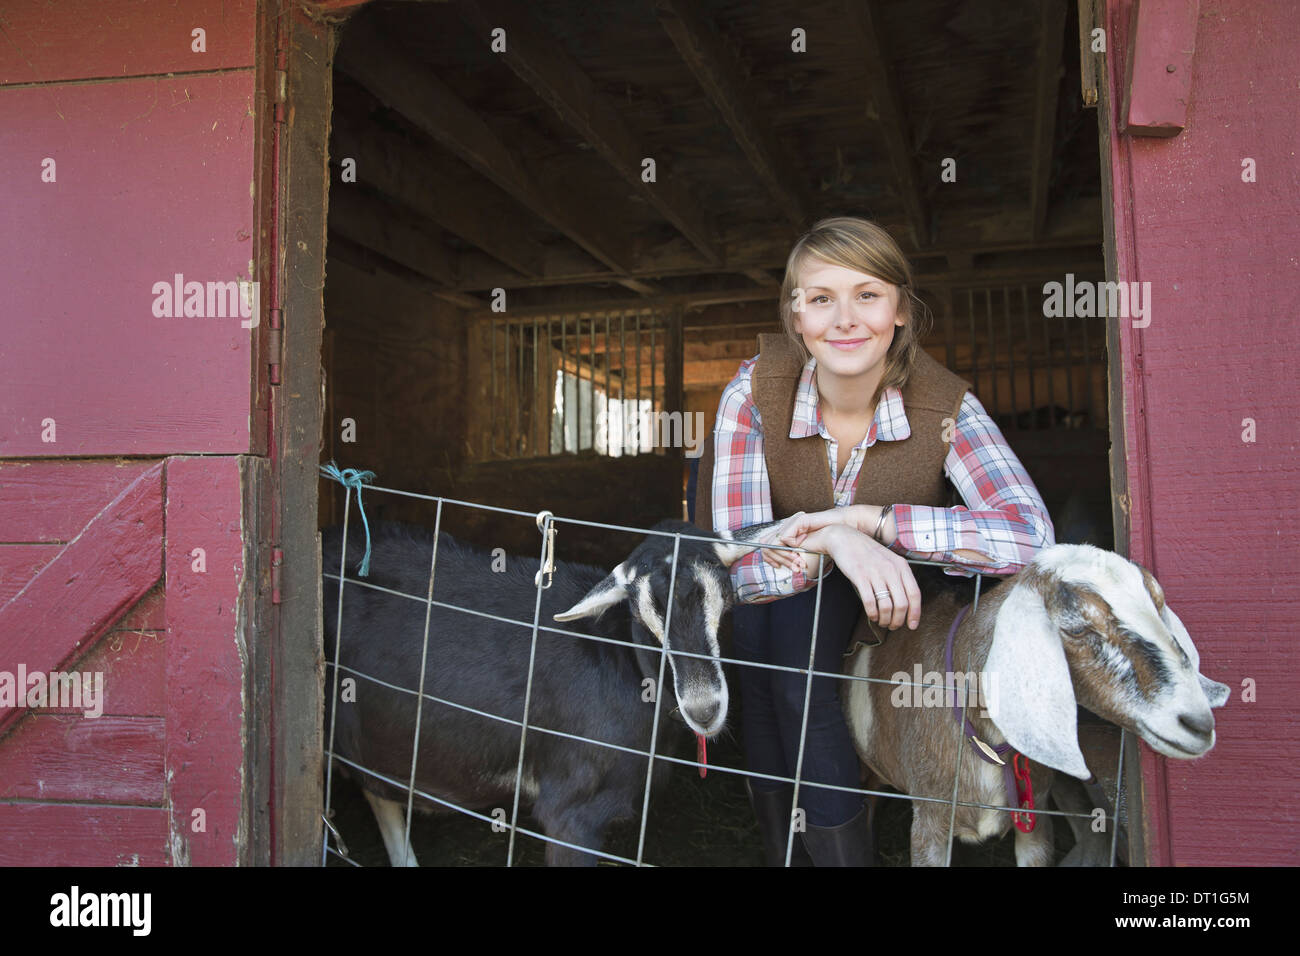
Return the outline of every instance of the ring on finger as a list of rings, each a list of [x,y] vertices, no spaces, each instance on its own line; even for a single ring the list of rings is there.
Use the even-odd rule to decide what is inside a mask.
[[[878,602],[883,598],[890,598],[892,603],[891,595],[889,589],[884,589],[873,592],[873,595]]]

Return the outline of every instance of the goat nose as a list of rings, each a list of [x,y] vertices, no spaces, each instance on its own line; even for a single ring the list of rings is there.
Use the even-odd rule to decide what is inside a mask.
[[[1199,736],[1208,738],[1213,732],[1215,727],[1213,716],[1209,714],[1194,717],[1184,714],[1179,717],[1179,723],[1186,729]]]
[[[696,725],[706,728],[712,727],[720,712],[720,702],[716,700],[684,707],[685,711]]]

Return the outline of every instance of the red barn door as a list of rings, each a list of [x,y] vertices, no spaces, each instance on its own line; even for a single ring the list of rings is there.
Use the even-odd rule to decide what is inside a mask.
[[[0,60],[0,268],[4,281],[5,332],[0,349],[0,864],[221,864],[247,860],[252,812],[247,699],[257,613],[250,603],[259,583],[246,572],[258,522],[249,489],[265,445],[265,407],[254,371],[264,324],[227,295],[259,262],[254,158],[263,117],[254,58],[257,25],[255,0],[190,0],[164,5],[115,0],[58,3],[16,0],[5,4]],[[91,675],[91,699],[49,695],[48,674]],[[70,696],[72,676],[58,683]]]

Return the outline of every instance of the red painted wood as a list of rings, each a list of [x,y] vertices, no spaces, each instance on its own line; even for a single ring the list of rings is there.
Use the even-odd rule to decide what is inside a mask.
[[[1194,70],[1194,52],[1200,0],[1134,0],[1129,27],[1124,97],[1121,109],[1121,131],[1132,135],[1165,137],[1177,135],[1185,126]]]
[[[0,804],[0,866],[159,866],[167,864],[167,818],[165,809],[151,807],[85,806],[61,804]]]
[[[103,716],[92,718],[62,714],[33,713],[19,723],[0,749],[0,799],[119,803],[135,805],[161,805],[164,799],[163,745],[164,731],[162,718]]]
[[[166,672],[166,757],[174,841],[180,855],[194,865],[233,865],[239,857],[236,842],[245,810],[242,770],[244,760],[242,723],[244,672],[239,645],[243,638],[239,592],[243,574],[242,495],[237,458],[213,458],[175,458],[168,460],[166,513],[167,529],[166,566],[167,607]],[[206,573],[194,573],[190,553],[195,546],[206,550]],[[200,807],[206,815],[206,832],[193,832],[193,811]]]
[[[246,453],[250,444],[252,329],[241,328],[241,318],[154,317],[155,282],[232,282],[249,274],[253,250],[254,74],[252,69],[214,75],[128,80],[63,88],[36,87],[4,90],[0,98],[0,182],[5,183],[4,214],[0,219],[0,262],[19,264],[6,273],[5,310],[25,320],[7,323],[0,368],[0,457]],[[56,159],[57,183],[41,182],[42,161]],[[57,442],[42,442],[42,421],[55,420]]]
[[[22,589],[38,572],[55,558],[62,549],[60,544],[35,544],[33,545],[0,545],[0,607],[4,604]]]
[[[1294,779],[1299,752],[1294,703],[1300,696],[1300,656],[1294,636],[1300,598],[1293,576],[1300,550],[1291,523],[1300,506],[1300,477],[1293,406],[1300,384],[1295,359],[1300,349],[1294,306],[1300,299],[1300,165],[1300,127],[1294,122],[1296,91],[1290,64],[1300,41],[1300,23],[1284,4],[1202,0],[1197,32],[1194,89],[1183,134],[1169,140],[1117,135],[1118,106],[1111,117],[1115,236],[1120,279],[1151,282],[1152,316],[1145,329],[1120,321],[1132,534],[1130,556],[1153,569],[1201,652],[1203,673],[1233,687],[1233,699],[1216,714],[1218,741],[1212,754],[1192,763],[1164,760],[1145,748],[1142,767],[1150,863],[1167,865],[1300,864],[1300,796]],[[1126,51],[1129,0],[1111,0],[1107,7],[1109,83],[1117,90]],[[1242,159],[1257,163],[1257,183],[1242,182]],[[1249,678],[1257,687],[1257,703],[1242,701],[1242,683]],[[1242,442],[1243,419],[1255,421],[1256,442]]]
[[[162,525],[162,463],[150,468],[103,508],[78,536],[17,595],[0,608],[0,669],[16,674],[20,663],[29,671],[51,672],[83,655],[96,638],[153,587],[161,571]],[[22,711],[21,707],[0,709],[0,732],[4,731]]]
[[[52,542],[65,543],[75,537],[106,503],[151,466],[150,462],[118,460],[114,461],[0,461],[0,540],[7,542]]]
[[[115,624],[83,658],[74,665],[78,671],[100,672],[104,674],[104,713],[108,715],[131,716],[162,716],[165,711],[165,630],[123,630]],[[160,586],[122,618],[119,624],[141,619],[142,614],[152,623],[153,616],[161,618],[165,613],[165,604],[157,599],[163,593]],[[63,712],[57,708],[50,708],[55,712]]]
[[[165,631],[166,626],[165,609],[165,590],[160,586],[149,593],[133,608],[109,629],[111,633],[122,631],[135,633],[144,631],[153,632]]]
[[[5,43],[0,44],[0,85],[98,77],[112,78],[171,72],[191,72],[253,65],[255,0],[188,0],[184,3],[159,3],[154,0],[97,0],[51,3],[46,0],[6,0],[4,12]],[[206,30],[204,53],[192,52],[192,30],[197,26]]]

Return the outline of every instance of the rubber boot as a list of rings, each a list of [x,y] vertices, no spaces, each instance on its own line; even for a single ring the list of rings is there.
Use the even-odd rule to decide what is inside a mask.
[[[809,825],[803,835],[803,841],[816,867],[863,867],[875,865],[872,831],[871,809],[865,803],[860,812],[848,822],[835,827],[820,827]]]
[[[747,778],[745,784],[763,839],[765,865],[769,867],[785,867],[787,841],[790,833],[793,796],[793,785],[787,784],[775,790],[756,791]],[[791,848],[791,866],[802,867],[812,866],[813,862],[802,842],[796,837]]]

